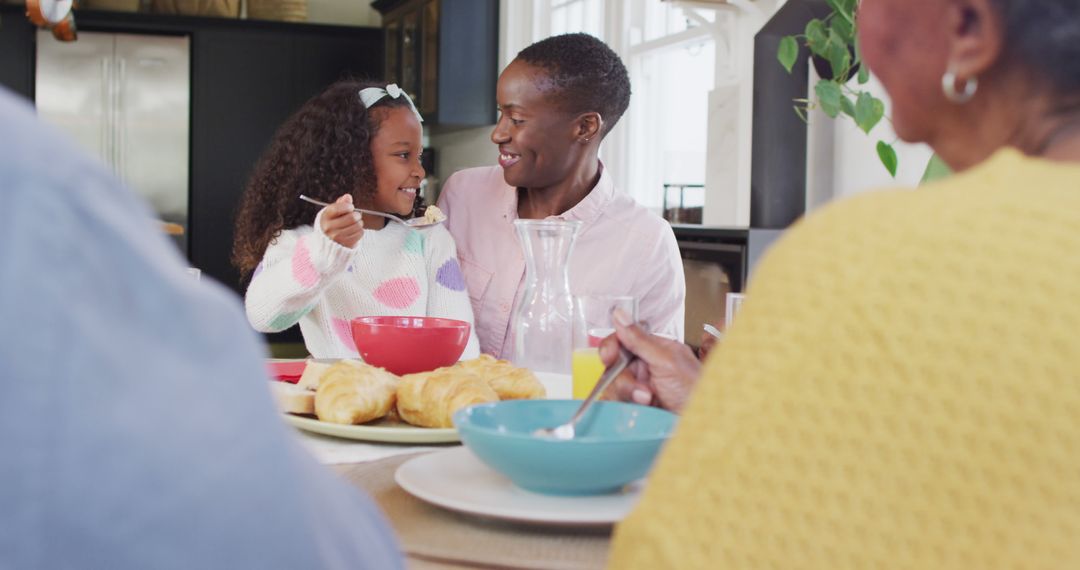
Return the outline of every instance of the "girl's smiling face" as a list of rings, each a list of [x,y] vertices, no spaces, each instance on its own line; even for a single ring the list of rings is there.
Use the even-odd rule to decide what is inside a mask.
[[[373,112],[378,113],[379,127],[371,142],[371,150],[374,162],[377,186],[371,207],[376,210],[399,215],[409,215],[413,210],[415,198],[421,181],[427,174],[420,162],[422,150],[422,128],[413,111],[407,106],[384,108],[374,108]]]

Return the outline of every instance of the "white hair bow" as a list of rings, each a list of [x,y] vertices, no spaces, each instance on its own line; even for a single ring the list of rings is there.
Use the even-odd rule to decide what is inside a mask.
[[[420,123],[424,121],[409,95],[405,92],[396,84],[392,83],[387,85],[385,89],[378,87],[371,87],[360,90],[359,95],[365,107],[370,109],[373,105],[386,96],[396,99],[403,96],[409,106],[417,118]]]

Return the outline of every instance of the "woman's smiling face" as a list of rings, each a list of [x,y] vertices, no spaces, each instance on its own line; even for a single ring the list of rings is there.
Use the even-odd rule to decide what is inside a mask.
[[[490,138],[499,148],[499,164],[503,167],[505,181],[512,186],[526,188],[546,188],[556,185],[570,176],[576,159],[577,140],[574,115],[561,109],[550,100],[556,89],[543,69],[515,59],[501,74],[497,86],[497,100],[500,116]]]

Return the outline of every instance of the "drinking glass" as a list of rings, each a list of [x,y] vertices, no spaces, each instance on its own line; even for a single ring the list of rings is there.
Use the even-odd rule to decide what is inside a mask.
[[[637,299],[631,296],[597,295],[588,295],[575,297],[574,350],[572,360],[572,375],[573,397],[577,399],[585,399],[595,386],[604,370],[598,348],[601,341],[614,332],[613,311],[619,309],[625,312],[633,322],[637,322]]]
[[[514,347],[512,360],[515,365],[537,372],[549,372],[565,375],[570,367],[573,347],[574,303],[569,284],[569,260],[581,222],[556,220],[515,220],[514,225],[522,245],[526,268],[524,292],[515,310],[513,319]]]
[[[745,298],[745,294],[739,293],[726,293],[725,313],[724,324],[725,329],[730,328]]]

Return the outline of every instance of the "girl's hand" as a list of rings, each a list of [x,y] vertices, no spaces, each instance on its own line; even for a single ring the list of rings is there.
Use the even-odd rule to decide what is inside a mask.
[[[344,194],[332,204],[324,208],[320,220],[321,229],[324,234],[337,243],[347,248],[352,249],[362,237],[364,232],[361,213],[354,211],[352,195]]]
[[[616,359],[619,345],[638,356],[638,360],[626,368],[606,390],[605,397],[647,405],[653,404],[676,413],[682,410],[700,374],[701,364],[689,347],[680,342],[650,335],[637,325],[620,322],[620,316],[616,312],[616,334],[610,336],[601,343],[600,356],[606,367]]]

